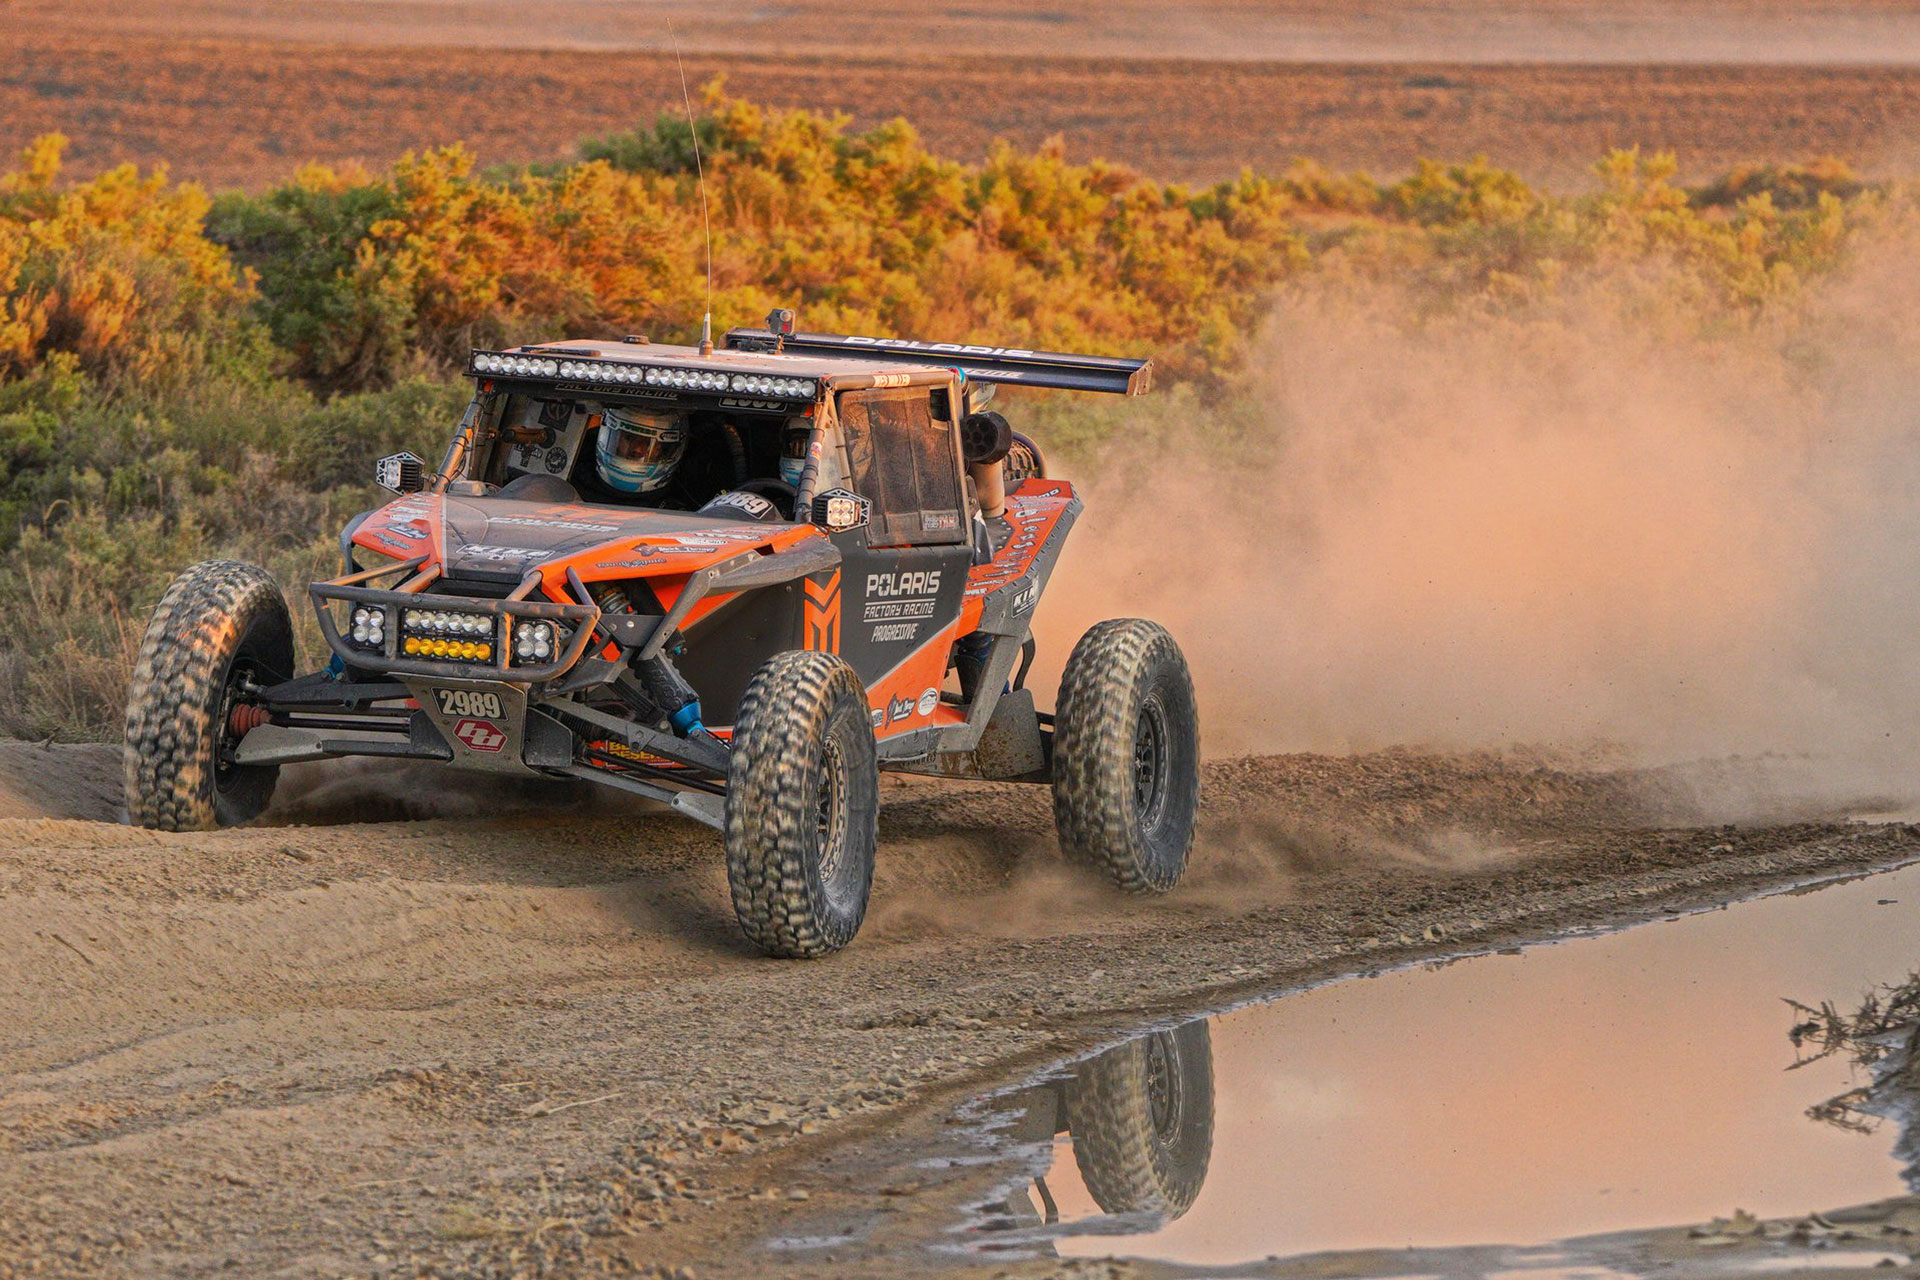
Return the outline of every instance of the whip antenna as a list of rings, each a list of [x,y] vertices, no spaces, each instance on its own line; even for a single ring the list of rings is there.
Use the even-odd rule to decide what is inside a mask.
[[[700,351],[702,356],[710,355],[713,349],[712,334],[713,256],[710,219],[700,146],[677,33],[669,17],[666,22],[673,43],[677,68],[683,93],[683,102],[690,132],[700,196],[706,257],[706,305],[701,332]]]

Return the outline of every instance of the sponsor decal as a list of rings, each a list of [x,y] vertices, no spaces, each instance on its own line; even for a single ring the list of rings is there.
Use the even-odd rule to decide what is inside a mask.
[[[886,720],[886,712],[882,709],[873,709],[871,712],[871,725],[873,729],[877,730],[885,726]]]
[[[893,388],[909,386],[912,375],[901,373],[899,374],[873,374],[873,385],[877,388]]]
[[[941,569],[924,571],[874,573],[867,576],[866,593],[869,598],[886,598],[936,595],[939,589],[942,575]]]
[[[913,640],[917,635],[919,624],[915,623],[885,623],[876,625],[872,628],[871,641],[875,643],[884,643]]]
[[[923,717],[931,715],[939,701],[939,692],[937,688],[929,687],[922,692],[917,704],[917,714]]]
[[[615,525],[533,516],[499,516],[488,518],[489,525],[521,526],[583,532],[617,532],[621,526]]]
[[[702,551],[724,549],[730,543],[740,541],[761,541],[765,535],[757,531],[712,530],[698,534],[678,535],[659,535],[636,545],[636,550],[670,551],[676,546]]]
[[[841,572],[836,567],[827,578],[808,577],[804,582],[803,641],[805,649],[838,653],[840,642],[841,588]]]
[[[959,528],[959,516],[957,511],[936,512],[923,513],[923,529],[927,531],[953,530]]]
[[[870,602],[863,607],[863,620],[869,622],[909,619],[922,619],[932,617],[937,601],[933,596],[919,599]]]
[[[928,352],[932,353],[979,356],[1031,356],[1036,353],[1029,349],[1006,348],[952,343],[934,343],[903,339],[850,336],[843,340],[849,345]]]
[[[1011,604],[1011,611],[1015,614],[1023,613],[1032,607],[1037,600],[1039,592],[1039,583],[1035,581],[1016,593]]]
[[[708,503],[709,507],[731,507],[745,512],[757,518],[762,517],[774,511],[773,503],[761,495],[749,492],[728,492]]]
[[[499,752],[507,742],[507,735],[487,720],[470,718],[459,721],[453,729],[453,736],[473,751],[491,753]]]
[[[533,563],[547,560],[549,552],[509,546],[477,544],[464,547],[456,559],[489,563]]]
[[[599,562],[596,567],[601,570],[624,569],[645,569],[659,566],[667,562],[664,557],[656,557]]]
[[[554,389],[559,392],[585,393],[593,396],[596,400],[604,398],[609,394],[624,398],[638,397],[659,399],[676,400],[680,398],[678,391],[651,384],[620,384],[561,382],[556,384]]]
[[[565,449],[556,447],[548,452],[545,464],[545,469],[549,474],[558,475],[564,472],[567,468],[568,458]]]
[[[911,715],[914,709],[914,703],[904,698],[894,698],[889,703],[887,711],[888,723],[897,723],[906,719]]]
[[[788,408],[792,402],[772,400],[728,397],[720,399],[722,407],[767,411],[776,411]]]
[[[504,714],[504,708],[497,694],[483,691],[444,689],[435,689],[435,695],[442,714],[453,716],[476,716],[499,720]]]

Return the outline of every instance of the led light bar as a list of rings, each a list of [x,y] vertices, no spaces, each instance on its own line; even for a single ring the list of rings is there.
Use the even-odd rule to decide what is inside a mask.
[[[477,352],[472,356],[471,371],[479,375],[547,379],[611,387],[643,386],[738,394],[777,399],[812,400],[818,393],[817,380],[710,369],[601,360],[554,359],[542,356],[523,356],[504,353]]]
[[[472,662],[490,662],[494,654],[494,619],[488,615],[459,611],[406,609],[402,619],[402,640],[400,651],[403,656],[433,658]]]

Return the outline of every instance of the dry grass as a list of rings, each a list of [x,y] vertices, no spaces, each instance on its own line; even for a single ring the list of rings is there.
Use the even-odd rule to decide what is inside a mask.
[[[866,53],[840,56],[692,55],[686,67],[696,82],[723,73],[733,93],[766,104],[842,109],[864,125],[905,114],[940,155],[977,157],[997,135],[1027,147],[1058,133],[1074,158],[1110,157],[1170,180],[1210,181],[1308,155],[1331,167],[1398,175],[1421,156],[1458,159],[1485,152],[1535,182],[1563,188],[1587,185],[1590,164],[1612,146],[1673,148],[1687,178],[1703,177],[1747,160],[1842,155],[1869,173],[1910,169],[1920,154],[1920,67],[1356,65],[1043,58],[928,58]],[[123,161],[170,162],[175,175],[222,187],[261,188],[307,160],[385,162],[412,147],[464,139],[490,164],[565,158],[579,137],[622,129],[678,104],[672,58],[653,53],[351,47],[127,38],[103,41],[45,33],[26,36],[0,72],[0,152],[12,152],[37,134],[57,129],[75,139],[69,171],[83,175]]]

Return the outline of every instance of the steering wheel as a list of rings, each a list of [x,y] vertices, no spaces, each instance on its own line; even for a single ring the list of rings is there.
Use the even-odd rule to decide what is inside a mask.
[[[797,494],[797,488],[783,479],[775,477],[762,477],[745,480],[733,486],[733,491],[753,493],[773,500],[777,506],[783,506],[789,517],[795,516],[794,505]]]

